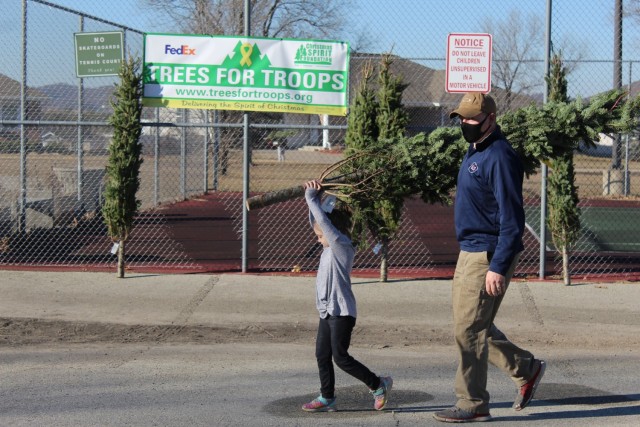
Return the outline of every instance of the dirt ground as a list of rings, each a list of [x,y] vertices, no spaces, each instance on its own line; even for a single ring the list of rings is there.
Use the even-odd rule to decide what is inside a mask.
[[[249,323],[232,327],[191,326],[165,325],[132,325],[97,323],[41,320],[37,319],[16,319],[0,318],[0,345],[15,346],[35,344],[78,343],[147,343],[151,344],[170,343],[200,343],[204,344],[241,342],[246,343],[298,343],[313,342],[316,332],[315,325],[272,324],[267,327]],[[385,346],[407,346],[425,344],[425,338],[421,332],[410,328],[384,328],[375,332],[368,328],[355,327],[352,343],[357,344],[364,343]],[[440,332],[429,336],[427,341],[433,343],[451,344],[450,336]]]
[[[7,346],[74,344],[175,344],[282,343],[313,344],[316,332],[316,324],[291,324],[273,323],[265,326],[250,322],[226,327],[171,325],[131,325],[107,323],[60,321],[33,319],[0,318],[0,347]],[[573,348],[586,346],[594,350],[613,348],[640,348],[640,337],[629,341],[627,331],[596,331],[607,328],[605,324],[584,330],[580,329],[567,330],[563,333],[550,331],[546,327],[544,333],[527,329],[519,332],[516,338],[519,344],[536,347],[551,345],[557,348]],[[453,345],[451,330],[441,328],[426,329],[418,326],[397,326],[377,328],[355,326],[351,345],[371,348],[404,347],[427,345]]]

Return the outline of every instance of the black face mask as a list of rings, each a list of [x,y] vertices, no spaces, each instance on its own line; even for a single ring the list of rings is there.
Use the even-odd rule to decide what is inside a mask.
[[[465,140],[469,143],[474,143],[478,141],[481,137],[483,133],[481,130],[481,128],[486,120],[488,119],[489,115],[487,115],[483,121],[477,124],[471,124],[463,122],[460,123],[462,133]]]

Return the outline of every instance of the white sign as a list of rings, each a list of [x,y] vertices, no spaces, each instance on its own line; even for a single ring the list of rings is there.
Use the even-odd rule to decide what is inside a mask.
[[[144,85],[143,104],[147,106],[162,106],[174,108],[190,108],[340,115],[346,115],[348,104],[348,80],[349,48],[346,42],[314,40],[276,39],[248,37],[162,34],[146,34],[144,52]]]
[[[491,73],[492,39],[491,34],[466,34],[454,33],[448,35],[446,65],[446,92],[477,92],[488,93],[491,89]]]

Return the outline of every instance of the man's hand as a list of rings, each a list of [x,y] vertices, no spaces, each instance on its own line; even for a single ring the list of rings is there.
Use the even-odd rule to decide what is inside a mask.
[[[503,295],[506,291],[506,281],[504,276],[500,274],[490,271],[488,271],[486,277],[486,292],[491,296],[495,297]]]

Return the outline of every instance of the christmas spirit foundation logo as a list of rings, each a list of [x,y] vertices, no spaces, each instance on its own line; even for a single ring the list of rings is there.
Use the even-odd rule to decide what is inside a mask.
[[[297,49],[294,63],[299,64],[307,64],[332,65],[332,45],[319,43],[307,43],[302,45]]]

